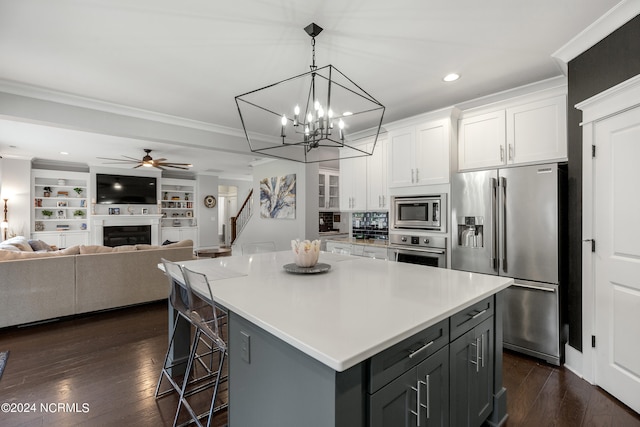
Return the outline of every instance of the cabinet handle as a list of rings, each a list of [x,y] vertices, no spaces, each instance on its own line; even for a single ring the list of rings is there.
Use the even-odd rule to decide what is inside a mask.
[[[419,181],[419,170],[417,167],[415,170],[415,183],[418,183]]]
[[[423,381],[419,380],[417,380],[416,387],[411,387],[412,390],[416,391],[416,411],[410,410],[411,411],[409,412],[417,417],[417,427],[420,427],[420,409],[423,408],[427,409],[427,413],[428,413],[428,409],[427,405],[421,403],[421,399],[420,386],[422,384],[426,385],[428,384]]]
[[[503,162],[504,160],[504,146],[502,145],[500,145],[500,161]]]
[[[476,365],[476,370],[477,374],[479,372],[480,364],[480,352],[479,354],[480,346],[480,338],[476,338],[474,343],[469,344],[475,347],[476,353],[475,357],[475,361],[473,360],[469,360],[470,363]]]
[[[511,144],[510,143],[508,147],[509,149],[509,160],[512,161],[513,159],[513,145]]]
[[[427,374],[425,378],[426,382],[427,391],[426,400],[426,418],[429,419],[430,417],[430,375]]]
[[[414,179],[414,170],[412,167],[411,172],[411,183],[413,184],[415,182]]]
[[[420,348],[412,352],[411,351],[408,357],[411,359],[419,353],[425,350],[434,343],[434,340],[433,340],[428,343],[424,345]]]
[[[482,363],[482,368],[486,367],[485,366],[485,337],[484,333],[480,336],[481,351],[480,351]]]
[[[474,314],[470,313],[467,315],[471,316],[472,319],[475,319],[487,312],[487,309],[485,309],[481,311]]]

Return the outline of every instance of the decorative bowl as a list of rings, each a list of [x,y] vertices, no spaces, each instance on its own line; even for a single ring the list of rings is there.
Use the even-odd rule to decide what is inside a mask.
[[[300,267],[311,267],[315,266],[318,260],[320,251],[320,240],[316,240],[312,241],[308,240],[301,241],[298,239],[290,241],[294,257],[295,264]]]

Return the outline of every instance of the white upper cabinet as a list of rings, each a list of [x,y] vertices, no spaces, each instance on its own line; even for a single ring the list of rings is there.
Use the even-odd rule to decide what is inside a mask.
[[[340,211],[339,183],[340,177],[339,171],[324,169],[319,169],[319,211]]]
[[[384,210],[388,209],[388,202],[387,167],[387,143],[386,139],[379,138],[377,142],[372,156],[368,157],[366,162],[367,170],[367,210],[373,210],[381,209]]]
[[[340,211],[362,211],[366,210],[366,184],[366,177],[367,171],[366,164],[367,156],[364,157],[340,158],[340,188],[339,193],[340,201]]]
[[[444,184],[449,182],[450,146],[450,119],[444,119],[427,122],[419,125],[395,130],[390,132],[389,161],[389,187],[393,188],[402,187],[410,187],[422,185]]]
[[[340,211],[388,210],[387,159],[387,141],[379,136],[372,155],[345,159],[340,159]],[[366,147],[366,151],[370,151],[374,140],[363,141],[362,146]]]
[[[517,102],[505,103],[503,108],[470,116],[464,113],[458,124],[458,170],[477,169],[555,161],[567,160],[566,111],[566,94],[535,99],[531,97],[521,99]]]
[[[507,162],[512,163],[520,163],[543,162],[550,160],[563,160],[567,158],[566,113],[566,95],[559,96],[506,109],[507,123],[506,131],[507,139]]]
[[[506,143],[505,110],[497,111],[459,120],[458,153],[459,169],[471,169],[496,167],[505,164],[506,157],[505,148]]]

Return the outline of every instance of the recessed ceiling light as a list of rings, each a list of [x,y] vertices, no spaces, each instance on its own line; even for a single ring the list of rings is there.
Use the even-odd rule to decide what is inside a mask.
[[[443,78],[443,81],[448,82],[452,82],[457,80],[461,77],[458,74],[454,73],[450,73]]]
[[[63,151],[61,151],[60,154],[63,155],[67,155],[70,153]]]

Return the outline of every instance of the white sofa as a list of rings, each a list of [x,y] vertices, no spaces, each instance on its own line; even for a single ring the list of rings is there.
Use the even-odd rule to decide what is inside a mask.
[[[148,302],[167,298],[169,289],[165,276],[157,267],[162,257],[176,262],[193,258],[193,241],[186,240],[174,244],[163,246],[140,245],[111,248],[102,246],[77,246],[60,251],[35,252],[0,249],[0,328],[46,320],[66,316]]]

